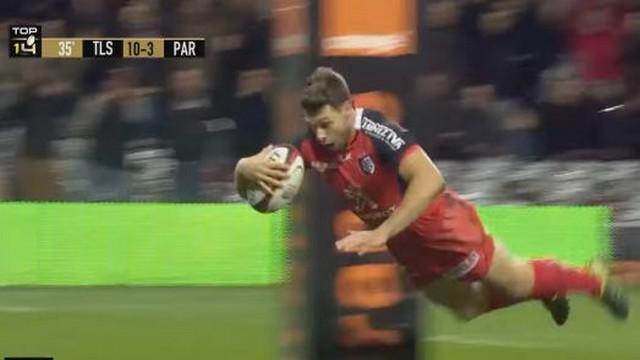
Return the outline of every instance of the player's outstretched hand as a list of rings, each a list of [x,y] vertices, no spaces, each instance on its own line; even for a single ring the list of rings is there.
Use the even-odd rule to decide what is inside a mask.
[[[387,236],[380,232],[375,230],[369,230],[365,231],[351,231],[349,235],[336,242],[336,247],[338,251],[345,252],[354,252],[360,255],[373,252],[378,252],[385,249],[388,236]]]
[[[274,190],[283,187],[282,181],[288,178],[289,165],[278,163],[269,158],[269,153],[274,147],[270,144],[259,153],[255,155],[241,159],[238,164],[238,173],[250,182],[257,183],[266,193],[273,194]]]

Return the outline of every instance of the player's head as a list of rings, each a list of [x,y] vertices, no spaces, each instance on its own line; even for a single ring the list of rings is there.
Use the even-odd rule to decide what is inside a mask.
[[[324,67],[318,67],[308,78],[303,93],[301,103],[307,123],[319,143],[335,151],[339,151],[345,149],[352,134],[355,116],[355,110],[352,104],[350,90],[343,76],[330,68]]]

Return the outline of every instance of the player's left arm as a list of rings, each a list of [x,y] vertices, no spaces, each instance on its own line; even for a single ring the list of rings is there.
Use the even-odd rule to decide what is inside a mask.
[[[407,154],[402,157],[399,166],[399,173],[402,179],[408,184],[400,204],[390,217],[375,230],[382,236],[388,239],[396,235],[405,229],[419,217],[432,202],[443,190],[445,185],[443,177],[437,168],[423,149],[417,145],[413,145],[413,148],[407,150]]]

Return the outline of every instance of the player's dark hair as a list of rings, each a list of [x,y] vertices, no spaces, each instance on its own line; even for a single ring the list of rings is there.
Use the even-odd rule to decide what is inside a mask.
[[[315,114],[326,105],[330,105],[337,110],[343,103],[351,98],[350,90],[343,76],[329,67],[319,67],[307,78],[301,101],[301,105],[306,112],[310,114]]]

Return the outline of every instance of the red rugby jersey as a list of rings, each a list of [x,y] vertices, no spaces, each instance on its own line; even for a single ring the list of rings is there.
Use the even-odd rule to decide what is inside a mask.
[[[306,168],[312,168],[320,173],[321,177],[329,183],[331,187],[344,197],[354,212],[371,227],[376,227],[389,217],[401,202],[406,184],[399,174],[399,164],[403,157],[420,148],[407,130],[396,124],[387,121],[381,113],[373,110],[357,108],[355,122],[356,134],[344,152],[338,153],[319,144],[312,133],[310,132],[296,144],[304,159]],[[427,209],[410,227],[420,233],[420,229],[425,227],[431,209]]]

